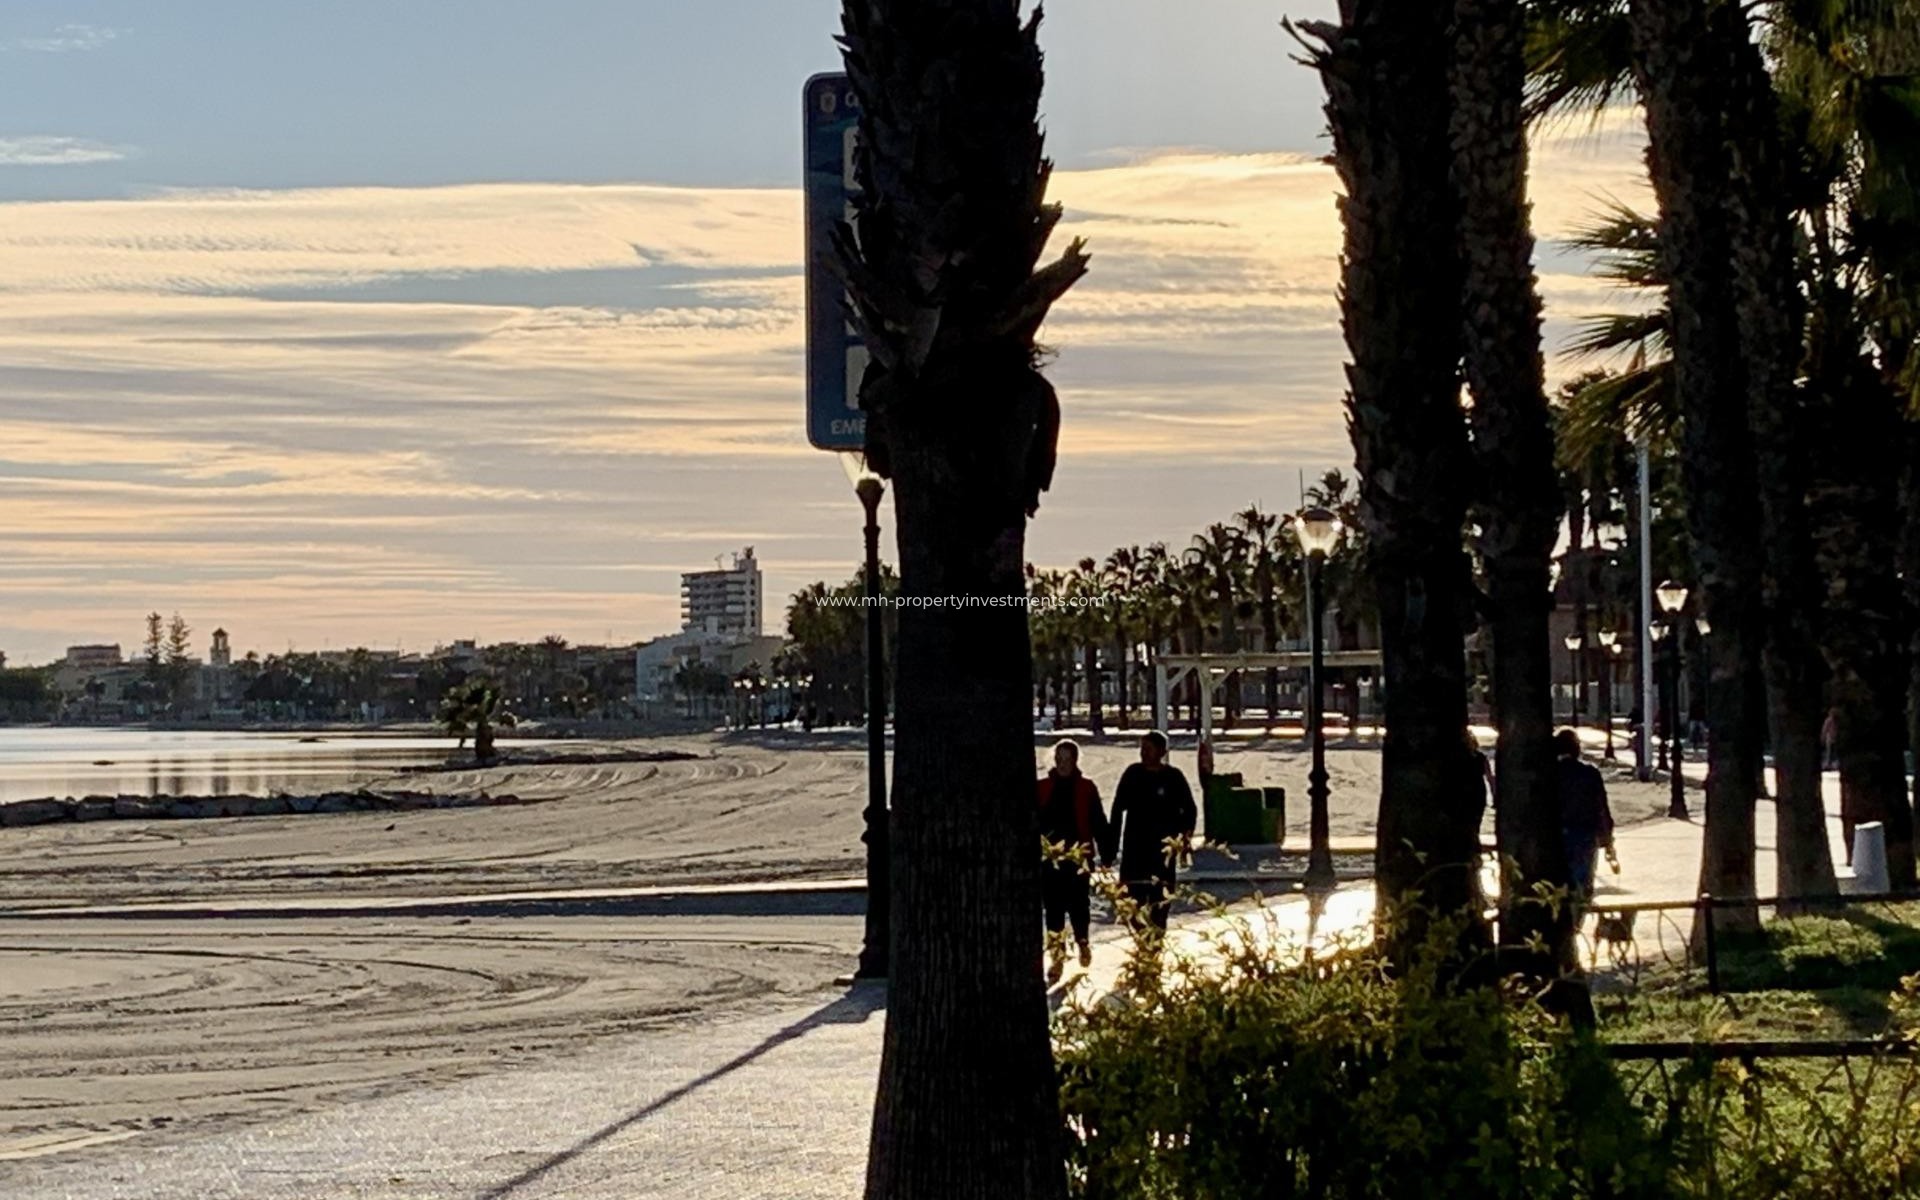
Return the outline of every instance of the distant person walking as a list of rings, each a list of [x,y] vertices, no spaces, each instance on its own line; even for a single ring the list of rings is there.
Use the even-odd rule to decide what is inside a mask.
[[[1176,881],[1176,851],[1169,852],[1168,840],[1177,838],[1182,845],[1193,834],[1197,821],[1197,809],[1188,781],[1181,771],[1167,762],[1168,742],[1165,734],[1155,729],[1140,739],[1140,761],[1126,768],[1116,789],[1105,861],[1112,862],[1114,841],[1119,845],[1119,878],[1147,926],[1163,933],[1167,926],[1171,891]]]
[[[1555,737],[1558,791],[1563,835],[1576,917],[1592,899],[1597,855],[1603,847],[1614,872],[1619,870],[1614,848],[1614,825],[1603,777],[1597,768],[1581,760],[1581,746],[1575,731],[1563,728]]]
[[[1109,823],[1096,786],[1079,771],[1079,746],[1071,740],[1063,740],[1053,746],[1053,768],[1035,784],[1042,838],[1051,850],[1042,866],[1043,907],[1049,954],[1048,984],[1058,982],[1065,968],[1064,928],[1070,921],[1081,967],[1091,965],[1089,876],[1101,848],[1110,842]],[[1056,857],[1060,852],[1072,857]]]

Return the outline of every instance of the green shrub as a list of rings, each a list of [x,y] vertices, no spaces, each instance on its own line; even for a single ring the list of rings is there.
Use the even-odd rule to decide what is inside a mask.
[[[1064,1004],[1057,1020],[1058,1056],[1075,1194],[1095,1200],[1270,1200],[1281,1197],[1404,1200],[1421,1197],[1761,1199],[1920,1196],[1915,1159],[1915,1071],[1905,1062],[1863,1060],[1844,1066],[1746,1068],[1736,1063],[1615,1064],[1600,1043],[1566,1030],[1527,997],[1494,988],[1457,988],[1430,962],[1393,977],[1373,950],[1356,946],[1310,961],[1246,935],[1213,947],[1203,962],[1177,957],[1160,970],[1130,970],[1124,993]],[[1434,944],[1459,944],[1438,930]]]

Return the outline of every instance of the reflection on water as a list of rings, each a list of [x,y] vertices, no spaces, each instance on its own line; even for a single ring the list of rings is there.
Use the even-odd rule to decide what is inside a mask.
[[[355,787],[406,767],[442,763],[454,752],[453,740],[444,738],[149,731],[136,729],[0,728],[0,802],[29,798],[127,794],[172,795],[268,794]]]

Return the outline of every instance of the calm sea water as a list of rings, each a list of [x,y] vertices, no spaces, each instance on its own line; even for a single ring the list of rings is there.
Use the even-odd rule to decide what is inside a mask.
[[[203,732],[84,728],[0,728],[0,802],[49,796],[60,798],[97,794],[198,795],[256,794],[352,787],[406,767],[444,762],[456,745],[450,738],[322,734]]]

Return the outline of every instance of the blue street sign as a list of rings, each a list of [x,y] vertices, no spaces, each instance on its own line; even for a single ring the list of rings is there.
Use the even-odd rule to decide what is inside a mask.
[[[807,377],[806,394],[808,436],[813,447],[830,450],[859,450],[864,446],[865,418],[858,408],[857,390],[868,357],[865,348],[850,322],[844,292],[829,263],[832,230],[837,220],[852,220],[851,197],[857,192],[853,169],[859,111],[857,99],[843,74],[822,74],[809,79],[804,87]]]

